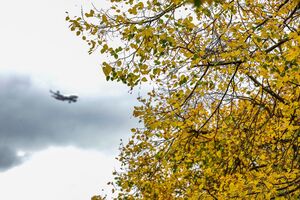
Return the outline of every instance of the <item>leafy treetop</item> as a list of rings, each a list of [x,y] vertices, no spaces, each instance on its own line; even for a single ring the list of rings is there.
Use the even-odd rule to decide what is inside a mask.
[[[118,191],[118,198],[125,199],[255,199],[287,198],[296,199],[300,197],[300,158],[299,154],[300,118],[300,34],[299,26],[300,6],[299,0],[275,0],[265,1],[257,0],[193,1],[169,0],[110,0],[111,6],[109,10],[99,10],[95,8],[77,17],[67,17],[71,29],[90,45],[90,51],[107,55],[107,60],[101,65],[107,80],[120,81],[132,88],[144,82],[152,84],[154,89],[146,96],[138,98],[142,106],[136,106],[133,114],[144,124],[144,128],[132,129],[133,134],[128,144],[121,145],[121,152],[118,158],[122,164],[122,171],[115,172],[116,181],[112,183]]]

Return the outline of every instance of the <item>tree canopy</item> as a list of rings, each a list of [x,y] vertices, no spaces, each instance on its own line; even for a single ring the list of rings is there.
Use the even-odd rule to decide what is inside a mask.
[[[110,0],[111,6],[109,10],[99,10],[95,8],[80,15],[66,18],[70,23],[70,29],[87,42],[90,47],[90,52],[105,54],[108,59],[101,65],[107,80],[120,81],[132,88],[148,83],[154,88],[146,95],[138,98],[140,104],[136,106],[133,115],[143,123],[143,128],[132,128],[132,137],[127,144],[122,144],[119,159],[123,168],[115,173],[115,181],[109,183],[114,186],[120,199],[264,199],[281,198],[296,199],[300,197],[300,158],[299,154],[300,130],[300,0],[250,0],[198,1],[164,0]]]

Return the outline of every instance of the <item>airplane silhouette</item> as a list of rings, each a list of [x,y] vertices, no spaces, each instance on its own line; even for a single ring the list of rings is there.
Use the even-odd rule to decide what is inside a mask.
[[[51,89],[50,92],[51,93],[53,94],[51,96],[56,99],[62,101],[68,101],[70,103],[75,102],[73,103],[77,102],[78,96],[74,95],[67,96],[63,95],[57,90],[57,92],[53,92]]]

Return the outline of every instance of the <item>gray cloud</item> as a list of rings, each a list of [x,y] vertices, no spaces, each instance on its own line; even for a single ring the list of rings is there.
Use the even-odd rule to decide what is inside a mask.
[[[12,149],[6,146],[0,146],[0,170],[4,170],[14,166],[21,163],[22,159],[21,157],[18,157],[16,152]]]
[[[95,148],[105,150],[115,149],[118,145],[119,139],[129,134],[129,128],[136,125],[133,119],[131,119],[131,109],[134,98],[131,96],[99,98],[94,99],[82,98],[76,103],[70,104],[66,102],[58,101],[50,97],[49,91],[42,91],[33,85],[28,77],[6,77],[0,76],[0,100],[1,104],[0,109],[0,170],[4,170],[21,163],[22,158],[16,155],[18,150],[29,151],[36,151],[53,145],[58,146],[72,145],[84,148]]]

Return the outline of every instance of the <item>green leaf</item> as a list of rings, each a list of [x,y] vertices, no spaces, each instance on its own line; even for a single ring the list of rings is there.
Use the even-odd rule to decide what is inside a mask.
[[[202,2],[200,1],[202,0],[194,0],[194,4],[196,7],[200,7]]]

